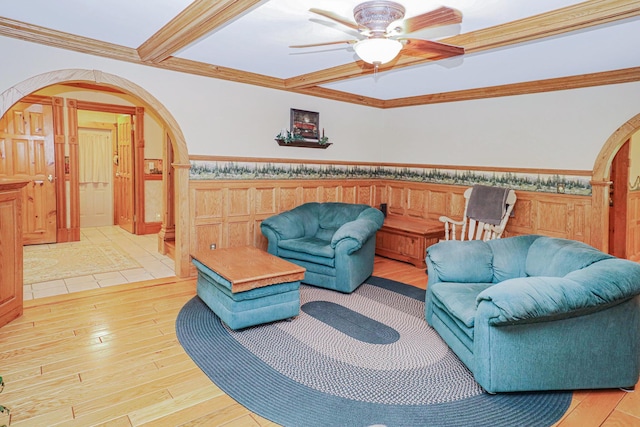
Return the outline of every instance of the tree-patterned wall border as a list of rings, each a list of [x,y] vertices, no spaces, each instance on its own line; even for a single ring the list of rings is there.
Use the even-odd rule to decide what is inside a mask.
[[[591,195],[590,177],[555,174],[538,174],[490,171],[462,170],[439,168],[397,167],[357,165],[282,163],[241,162],[191,160],[190,179],[195,180],[306,179],[382,179],[467,186],[478,184],[506,187],[518,190],[551,193],[562,193],[574,195]]]

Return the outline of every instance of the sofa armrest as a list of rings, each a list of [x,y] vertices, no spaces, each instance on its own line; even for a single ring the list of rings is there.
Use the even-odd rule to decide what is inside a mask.
[[[526,321],[530,322],[555,317],[572,317],[602,310],[630,299],[640,294],[640,265],[631,261],[613,258],[596,262],[584,268],[571,272],[564,277],[528,277],[512,279],[501,282],[481,292],[477,298],[477,303],[489,302],[499,308],[499,314],[489,321],[494,325]]]
[[[527,277],[507,280],[494,285],[480,293],[476,300],[478,305],[487,303],[496,306],[488,320],[488,324],[494,326],[524,323],[531,323],[579,316],[605,309],[617,303],[618,301],[605,301],[581,283],[563,277]]]
[[[304,218],[300,218],[295,212],[287,211],[270,217],[262,221],[261,228],[264,234],[265,229],[269,229],[276,238],[280,240],[283,240],[303,237],[305,233],[304,225]]]
[[[352,244],[348,246],[347,254],[351,254],[360,249],[381,227],[385,216],[378,210],[373,207],[362,212],[356,220],[345,223],[333,234],[331,241],[331,247],[335,249],[338,244],[346,240],[350,240]]]

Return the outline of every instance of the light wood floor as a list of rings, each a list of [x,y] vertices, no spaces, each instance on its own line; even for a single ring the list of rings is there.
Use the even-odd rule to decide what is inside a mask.
[[[27,301],[24,316],[0,329],[0,372],[7,386],[0,396],[0,403],[11,408],[11,426],[168,426],[191,425],[218,426],[270,426],[274,424],[252,413],[222,392],[202,373],[184,352],[176,337],[174,323],[179,310],[195,293],[195,280],[157,279],[153,281],[125,285]],[[576,392],[570,409],[558,425],[562,427],[573,426],[640,426],[640,388],[635,394],[615,390]],[[405,264],[377,257],[374,274],[425,288],[427,279],[424,271]],[[7,420],[0,417],[0,425]]]

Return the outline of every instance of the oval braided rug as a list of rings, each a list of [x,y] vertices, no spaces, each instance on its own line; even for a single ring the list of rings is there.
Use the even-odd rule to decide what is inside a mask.
[[[489,395],[474,381],[473,376],[424,319],[424,291],[401,283],[372,276],[351,295],[309,286],[301,285],[301,313],[296,319],[257,326],[238,331],[229,330],[197,296],[181,309],[176,322],[177,335],[183,348],[212,381],[230,396],[253,412],[284,426],[500,426],[549,426],[559,419],[568,408],[572,397],[571,392],[515,393]]]

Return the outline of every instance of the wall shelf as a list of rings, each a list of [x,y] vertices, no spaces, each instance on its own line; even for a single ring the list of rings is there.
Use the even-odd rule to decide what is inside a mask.
[[[305,141],[294,141],[287,143],[281,139],[275,139],[279,146],[296,147],[313,148],[324,149],[328,148],[332,143],[321,144],[317,142]]]

